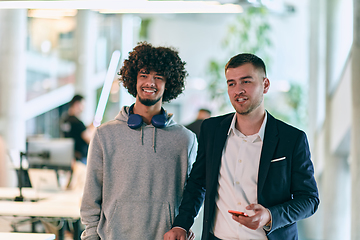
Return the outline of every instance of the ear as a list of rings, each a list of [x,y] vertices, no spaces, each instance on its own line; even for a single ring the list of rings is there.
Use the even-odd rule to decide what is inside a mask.
[[[263,92],[265,95],[268,91],[270,86],[270,82],[268,78],[265,77],[263,80],[263,85],[264,87]]]

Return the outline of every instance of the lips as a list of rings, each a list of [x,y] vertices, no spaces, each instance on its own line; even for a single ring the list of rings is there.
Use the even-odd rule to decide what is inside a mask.
[[[241,103],[243,103],[249,99],[245,97],[238,97],[240,98],[236,98],[236,102]]]
[[[146,93],[153,93],[157,92],[157,89],[153,88],[142,88],[142,90]]]

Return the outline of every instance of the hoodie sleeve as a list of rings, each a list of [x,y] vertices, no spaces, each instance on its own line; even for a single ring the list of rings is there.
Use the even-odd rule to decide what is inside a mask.
[[[90,142],[87,165],[87,170],[86,181],[81,205],[80,212],[82,222],[85,226],[85,229],[82,234],[81,238],[85,240],[90,240],[100,239],[97,232],[97,227],[100,219],[100,215],[102,202],[102,195],[103,173],[103,149],[101,143],[99,139],[99,133],[97,129],[91,142]]]
[[[197,150],[198,144],[196,135],[193,132],[192,134],[192,142],[189,146],[188,160],[188,164],[187,177],[188,177],[191,171],[193,163],[194,163],[196,158],[197,152]]]

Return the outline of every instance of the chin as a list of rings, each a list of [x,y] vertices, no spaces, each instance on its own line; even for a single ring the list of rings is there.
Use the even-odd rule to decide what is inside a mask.
[[[160,101],[161,98],[155,99],[150,99],[148,98],[144,99],[139,97],[139,100],[143,105],[148,106],[152,106],[156,104],[156,103]]]

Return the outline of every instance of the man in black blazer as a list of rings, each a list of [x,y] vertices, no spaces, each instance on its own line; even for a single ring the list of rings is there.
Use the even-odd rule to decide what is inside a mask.
[[[319,201],[317,185],[314,178],[314,170],[310,155],[307,138],[304,132],[276,119],[264,109],[263,95],[267,93],[270,85],[264,62],[254,54],[239,54],[230,59],[225,68],[229,98],[236,112],[229,114],[204,120],[199,139],[198,154],[185,188],[181,205],[177,216],[174,221],[172,229],[164,235],[164,240],[183,240],[192,225],[205,197],[202,240],[221,239],[253,239],[288,240],[298,239],[297,227],[296,222],[314,214],[318,207]],[[230,214],[228,210],[236,210],[244,213]]]

